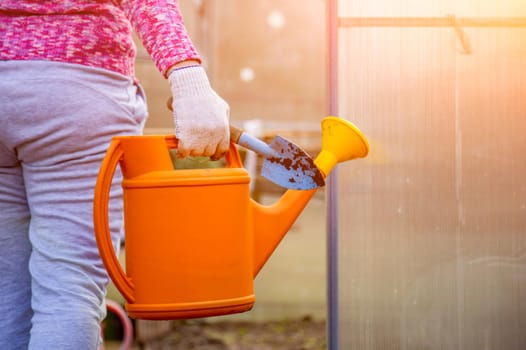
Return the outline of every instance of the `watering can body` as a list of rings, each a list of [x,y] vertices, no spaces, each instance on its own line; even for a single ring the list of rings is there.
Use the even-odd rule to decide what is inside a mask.
[[[127,305],[128,312],[138,318],[185,318],[246,311],[254,304],[252,259],[254,249],[249,206],[246,202],[249,197],[248,186],[249,181],[248,174],[240,168],[222,168],[205,170],[172,171],[149,174],[137,179],[124,179],[123,184],[124,192],[127,270],[134,283],[134,302]]]
[[[253,280],[316,190],[288,190],[274,205],[264,206],[250,199],[250,177],[243,167],[235,145],[231,145],[226,157],[227,166],[223,168],[191,169],[174,170],[168,149],[176,147],[178,141],[172,136],[121,136],[114,138],[103,161],[95,189],[94,206],[95,233],[102,260],[112,280],[126,300],[126,309],[130,317],[142,319],[181,319],[222,315],[250,310],[255,302]],[[113,174],[119,164],[123,174],[124,225],[126,248],[126,271],[121,266],[113,248],[109,232],[108,215],[108,200]],[[330,152],[318,160],[326,175],[338,160]],[[363,139],[360,156],[367,154],[368,146]]]

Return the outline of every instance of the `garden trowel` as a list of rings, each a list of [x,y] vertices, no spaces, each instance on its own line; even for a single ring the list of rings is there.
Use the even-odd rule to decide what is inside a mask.
[[[272,182],[283,187],[291,189],[304,190],[312,189],[320,187],[325,184],[324,177],[311,158],[306,152],[296,145],[283,137],[277,136],[268,144],[236,127],[230,125],[230,140],[239,145],[253,151],[263,157],[261,175]]]
[[[290,141],[278,135],[268,144],[253,136],[234,126],[230,125],[230,140],[235,143],[260,155],[263,159],[261,175],[268,180],[287,189],[305,190],[314,189],[325,185],[325,181],[323,175],[309,155],[302,149]],[[167,102],[167,107],[172,111],[172,98],[170,97]]]

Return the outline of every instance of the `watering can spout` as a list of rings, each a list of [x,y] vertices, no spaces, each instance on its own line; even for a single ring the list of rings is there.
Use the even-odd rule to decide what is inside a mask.
[[[278,245],[315,193],[316,189],[310,190],[287,190],[279,200],[271,205],[265,206],[251,200],[252,213],[253,217],[255,246],[254,253],[254,276],[256,276]],[[338,163],[367,156],[369,149],[368,141],[358,128],[346,120],[336,117],[325,117],[322,122],[322,144],[321,151],[314,162],[326,178]]]

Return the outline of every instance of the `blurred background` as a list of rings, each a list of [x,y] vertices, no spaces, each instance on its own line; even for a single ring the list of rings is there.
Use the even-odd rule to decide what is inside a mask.
[[[522,0],[399,0],[337,1],[338,60],[332,63],[327,61],[326,1],[307,1],[180,0],[187,26],[203,58],[214,87],[230,104],[233,123],[242,124],[257,118],[261,134],[283,133],[314,153],[318,150],[318,123],[327,113],[327,97],[336,94],[338,114],[358,125],[369,139],[371,147],[370,157],[340,166],[336,196],[328,199],[337,203],[339,275],[339,331],[336,345],[343,349],[526,349],[526,292],[526,137],[526,3]],[[312,202],[256,280],[256,305],[253,311],[235,317],[258,319],[295,317],[309,314],[322,319],[326,314],[326,240],[325,223],[326,197],[323,193]],[[166,81],[161,78],[144,51],[140,51],[137,73],[147,92],[151,115],[146,132],[171,131],[172,119],[164,104],[169,93]],[[338,68],[336,83],[327,88],[327,62]]]
[[[325,113],[326,86],[325,73],[325,1],[319,0],[302,1],[298,0],[286,1],[269,0],[261,1],[223,0],[180,0],[180,4],[187,28],[203,60],[213,86],[230,105],[232,120],[237,123],[251,119],[261,119],[265,121],[301,122],[315,122],[316,126]],[[170,113],[165,108],[166,98],[170,93],[165,79],[160,76],[145,50],[141,46],[137,62],[137,75],[147,91],[150,105],[150,118],[146,128],[171,128],[173,123]]]

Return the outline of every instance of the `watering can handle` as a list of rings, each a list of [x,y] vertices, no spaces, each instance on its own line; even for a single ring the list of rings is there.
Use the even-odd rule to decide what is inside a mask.
[[[235,143],[234,142],[230,142],[229,148],[226,154],[225,153],[225,158],[227,166],[240,168],[244,166],[240,156]],[[173,135],[165,135],[165,141],[168,148],[177,148],[177,138]]]
[[[111,184],[116,167],[123,155],[123,151],[118,140],[113,139],[102,162],[96,184],[94,195],[94,205],[93,209],[95,234],[97,243],[101,257],[110,277],[124,297],[129,303],[133,303],[134,299],[134,287],[131,279],[127,277],[116,255],[110,235],[108,214],[109,196]]]

